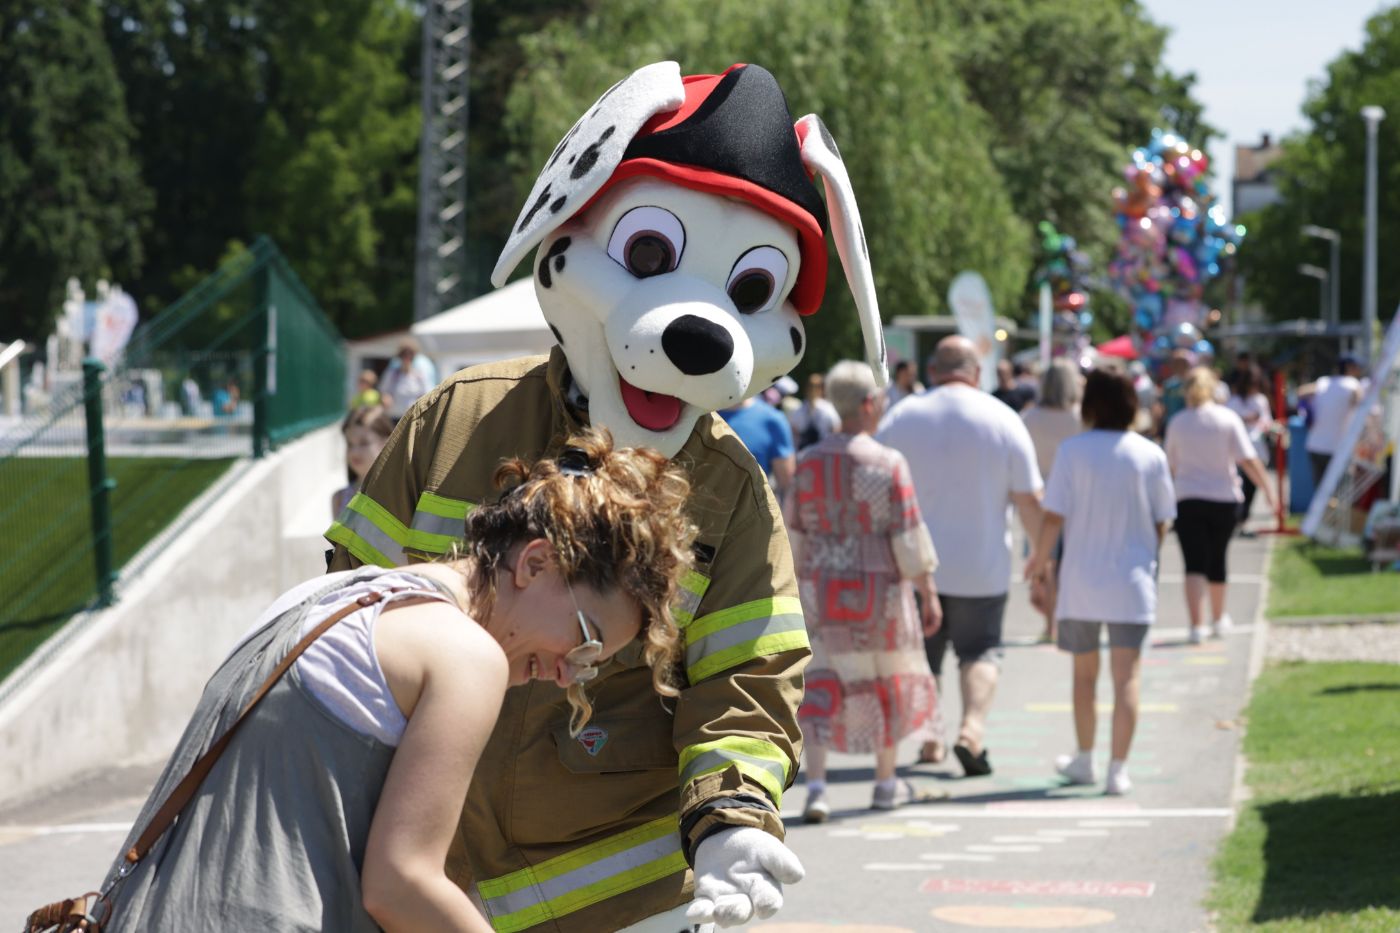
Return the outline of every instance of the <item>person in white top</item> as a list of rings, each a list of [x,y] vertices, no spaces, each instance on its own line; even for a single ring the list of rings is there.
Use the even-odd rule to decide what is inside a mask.
[[[1141,649],[1156,614],[1158,557],[1167,526],[1176,514],[1175,494],[1166,457],[1154,443],[1131,431],[1137,412],[1137,393],[1129,376],[1098,369],[1089,375],[1083,399],[1084,420],[1091,430],[1062,442],[1044,499],[1045,516],[1027,574],[1033,579],[1054,575],[1056,541],[1063,530],[1063,551],[1056,614],[1059,619],[1058,646],[1073,655],[1073,708],[1078,753],[1057,759],[1057,770],[1073,784],[1094,784],[1093,752],[1096,720],[1095,692],[1099,668],[1100,629],[1107,627],[1114,694],[1111,753],[1106,792],[1120,795],[1130,788],[1125,766],[1138,718]]]
[[[401,342],[395,358],[390,361],[380,380],[380,389],[383,403],[395,421],[402,418],[417,399],[431,391],[438,383],[436,368],[431,359],[421,352],[419,345],[410,337]]]
[[[840,430],[842,419],[834,406],[825,396],[825,376],[820,373],[813,373],[807,378],[803,404],[788,413],[796,448],[801,450]]]
[[[1057,451],[1063,441],[1083,431],[1079,410],[1083,379],[1076,364],[1065,356],[1053,361],[1042,376],[1037,402],[1023,411],[1022,416],[1036,452],[1037,464],[1043,479],[1048,482]],[[1032,581],[1032,604],[1046,619],[1041,641],[1054,641],[1056,636],[1055,620],[1056,578],[1053,573]]]
[[[1297,394],[1300,399],[1312,397],[1312,417],[1305,447],[1309,455],[1315,487],[1319,485],[1333,455],[1337,453],[1350,418],[1357,409],[1367,390],[1367,382],[1361,378],[1362,366],[1355,357],[1344,355],[1339,360],[1338,375],[1322,377],[1315,382],[1300,387]]]
[[[935,387],[923,395],[906,399],[887,414],[875,438],[902,453],[909,464],[921,512],[941,561],[934,575],[945,615],[942,629],[925,643],[932,671],[938,678],[949,640],[958,657],[962,706],[961,724],[955,752],[969,777],[992,772],[982,738],[997,682],[1003,620],[1011,574],[1011,532],[1008,505],[1016,505],[1029,536],[1039,531],[1041,479],[1030,435],[1016,412],[979,388],[980,366],[977,350],[968,339],[954,335],[939,342],[929,368]],[[937,761],[944,751],[929,737],[921,750],[920,760]]]
[[[1211,369],[1197,366],[1187,374],[1184,385],[1186,408],[1168,423],[1165,445],[1178,499],[1176,529],[1185,562],[1187,603],[1190,620],[1190,642],[1197,645],[1202,639],[1202,605],[1208,592],[1214,636],[1223,637],[1232,625],[1225,608],[1227,573],[1226,557],[1229,541],[1233,535],[1239,503],[1243,500],[1241,474],[1249,477],[1263,491],[1271,512],[1276,504],[1263,465],[1239,415],[1213,400],[1219,380]]]
[[[1268,443],[1274,424],[1272,409],[1268,397],[1263,393],[1264,381],[1262,372],[1257,365],[1246,361],[1237,367],[1231,377],[1230,395],[1225,405],[1241,417],[1261,464],[1267,466],[1269,459]],[[1243,496],[1237,515],[1237,524],[1242,537],[1252,537],[1252,533],[1244,528],[1251,511],[1257,487],[1253,480],[1240,471]]]

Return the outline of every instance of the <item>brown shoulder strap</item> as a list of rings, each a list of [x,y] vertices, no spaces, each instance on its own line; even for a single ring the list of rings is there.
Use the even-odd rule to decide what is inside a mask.
[[[248,702],[230,727],[191,767],[187,774],[169,795],[126,855],[125,860],[132,865],[142,859],[191,799],[230,741],[235,732],[251,711],[308,647],[333,626],[355,611],[375,604],[384,598],[384,594],[371,593],[360,597],[331,615],[305,636],[291,649]],[[424,596],[398,600],[395,608],[427,602],[440,601],[435,597]],[[390,597],[404,590],[390,589]]]

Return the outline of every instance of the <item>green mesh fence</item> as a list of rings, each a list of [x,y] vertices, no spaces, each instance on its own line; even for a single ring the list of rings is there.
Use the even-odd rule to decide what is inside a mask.
[[[115,365],[80,368],[74,360],[49,375],[47,391],[29,402],[20,422],[0,426],[0,539],[10,543],[0,551],[0,681],[78,612],[111,602],[121,575],[133,573],[181,528],[178,519],[196,499],[238,462],[342,417],[345,410],[346,363],[343,342],[273,243],[263,237],[137,331]]]

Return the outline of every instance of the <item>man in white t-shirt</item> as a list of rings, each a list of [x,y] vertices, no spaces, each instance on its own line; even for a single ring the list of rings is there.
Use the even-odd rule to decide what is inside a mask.
[[[796,448],[800,450],[815,443],[840,430],[841,418],[833,404],[825,396],[824,374],[814,373],[808,376],[802,405],[788,413]]]
[[[876,439],[904,454],[909,463],[921,511],[942,561],[934,574],[944,614],[944,627],[925,643],[932,671],[939,676],[948,641],[952,642],[959,662],[962,714],[956,753],[968,776],[991,773],[983,738],[986,718],[995,693],[1001,649],[1001,632],[1011,573],[1011,532],[1008,506],[1015,504],[1032,539],[1041,521],[1040,495],[1042,483],[1031,438],[1017,413],[979,388],[980,362],[973,343],[955,335],[940,341],[928,368],[934,387],[923,395],[906,399],[883,420]],[[938,760],[941,750],[927,741],[920,760]]]
[[[1314,383],[1302,386],[1298,391],[1299,398],[1312,397],[1312,418],[1305,446],[1312,466],[1314,485],[1319,485],[1333,455],[1337,453],[1350,418],[1357,409],[1366,391],[1366,382],[1361,379],[1362,367],[1355,357],[1344,355],[1339,361],[1339,374],[1335,376],[1323,376]]]

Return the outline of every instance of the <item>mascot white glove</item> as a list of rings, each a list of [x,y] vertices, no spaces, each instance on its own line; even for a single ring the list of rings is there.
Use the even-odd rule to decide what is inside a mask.
[[[796,855],[774,836],[763,830],[751,827],[734,827],[714,833],[701,842],[695,854],[694,874],[695,878],[694,899],[687,911],[687,918],[698,923],[714,923],[721,927],[737,926],[754,918],[767,919],[783,906],[783,883],[794,884],[803,879],[805,872]]]

